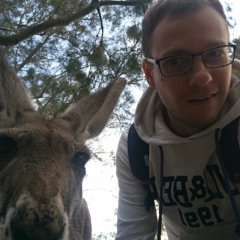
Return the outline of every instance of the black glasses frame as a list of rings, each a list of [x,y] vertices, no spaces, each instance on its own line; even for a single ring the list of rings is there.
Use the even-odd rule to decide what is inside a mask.
[[[204,64],[207,68],[218,68],[226,66],[232,64],[232,63],[234,60],[237,46],[238,45],[230,43],[232,44],[222,45],[224,46],[219,46],[209,49],[203,51],[198,53],[192,54],[182,54],[174,55],[162,58],[156,60],[151,58],[146,58],[147,61],[154,64],[158,65],[159,69],[161,73],[164,77],[171,77],[181,75],[186,73],[189,72],[192,66],[193,62],[193,58],[197,56],[201,56],[202,60]],[[190,56],[191,58],[191,63],[188,70],[179,74],[167,75],[163,74],[163,73],[160,66],[160,62],[164,60],[169,59],[173,57],[177,57],[180,56]],[[215,49],[222,48],[224,47],[232,47],[233,49],[233,55],[232,59],[229,63],[215,67],[208,66],[205,62],[203,55],[207,52],[214,50]]]

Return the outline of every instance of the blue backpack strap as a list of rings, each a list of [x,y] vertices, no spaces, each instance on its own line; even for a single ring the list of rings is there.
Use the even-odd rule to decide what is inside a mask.
[[[223,128],[221,132],[221,136],[219,142],[220,150],[224,164],[225,167],[227,171],[229,179],[235,183],[240,183],[240,151],[238,137],[238,131],[239,119],[240,117],[238,117],[225,127]]]
[[[155,181],[155,177],[149,178],[149,167],[148,163],[149,155],[149,145],[142,140],[137,133],[133,123],[130,127],[128,135],[128,150],[129,162],[131,170],[134,176],[139,180],[140,180],[144,188],[147,192],[147,195],[145,201],[145,205],[148,212],[154,204],[154,199],[157,199],[157,190],[154,181]],[[151,189],[152,186],[152,191]]]
[[[134,126],[134,124],[133,123],[130,127],[128,135],[128,153],[131,170],[135,177],[141,181],[142,183],[147,182],[149,182],[149,168],[148,163],[149,149],[149,145],[142,140],[138,135]]]

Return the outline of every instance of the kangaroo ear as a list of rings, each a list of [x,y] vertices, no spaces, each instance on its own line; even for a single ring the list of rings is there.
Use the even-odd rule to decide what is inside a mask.
[[[61,118],[66,120],[70,123],[72,130],[77,136],[81,135],[82,138],[86,140],[94,137],[100,134],[101,130],[102,131],[111,115],[112,112],[126,84],[126,80],[119,78],[114,81],[109,85],[105,88],[93,94],[87,96],[72,104],[61,117]]]
[[[23,84],[12,69],[6,60],[2,49],[0,47],[0,128],[12,126],[17,120],[18,113],[26,111],[34,111],[34,109],[30,99],[27,93],[26,89]]]

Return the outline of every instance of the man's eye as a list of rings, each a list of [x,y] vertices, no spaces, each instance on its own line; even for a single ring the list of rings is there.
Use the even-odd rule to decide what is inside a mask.
[[[213,51],[209,51],[206,55],[208,55],[205,57],[213,58],[217,57],[221,57],[222,56],[224,52],[221,50],[211,50]]]
[[[191,63],[191,59],[189,57],[185,56],[176,56],[178,57],[174,57],[167,59],[166,58],[163,64],[163,67],[170,69],[174,69],[185,68],[185,67],[190,65]]]
[[[175,66],[181,63],[181,59],[179,58],[171,58],[173,59],[169,59],[168,64],[171,66]]]

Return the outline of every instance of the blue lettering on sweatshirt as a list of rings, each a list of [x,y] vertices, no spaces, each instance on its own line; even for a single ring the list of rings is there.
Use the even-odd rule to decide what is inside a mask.
[[[208,227],[213,225],[224,221],[219,212],[219,207],[215,204],[210,203],[215,199],[224,199],[224,193],[227,193],[225,182],[222,174],[218,165],[214,164],[215,165],[209,165],[207,166],[203,176],[199,175],[193,176],[190,180],[188,176],[167,176],[163,177],[163,183],[164,187],[163,194],[163,206],[168,207],[175,206],[179,206],[178,210],[179,216],[183,225],[194,228],[198,228],[202,225]],[[198,208],[194,208],[194,201],[201,200],[209,204],[206,206],[202,206]],[[232,190],[233,195],[239,194],[239,192],[235,187]]]

